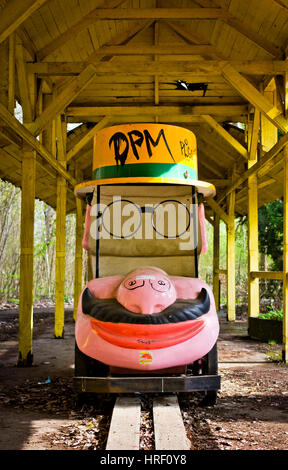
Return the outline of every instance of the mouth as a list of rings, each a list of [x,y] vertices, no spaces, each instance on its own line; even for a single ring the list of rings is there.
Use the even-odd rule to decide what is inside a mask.
[[[127,310],[114,299],[96,299],[87,287],[82,294],[82,312],[91,317],[90,323],[93,331],[105,340],[112,344],[126,348],[139,349],[144,347],[147,349],[159,349],[175,345],[181,343],[190,339],[202,331],[205,325],[205,319],[200,317],[210,310],[210,299],[207,290],[203,288],[196,299],[188,300],[177,300],[171,305],[159,313],[153,314],[136,314]]]

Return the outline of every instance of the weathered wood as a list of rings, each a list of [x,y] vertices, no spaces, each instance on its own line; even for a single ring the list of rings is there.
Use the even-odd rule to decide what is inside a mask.
[[[66,179],[73,187],[77,184],[76,180],[65,170],[61,164],[57,162],[51,153],[19,122],[15,117],[8,113],[6,108],[0,103],[0,118],[20,137],[38,153],[47,161],[47,163]]]
[[[237,115],[247,112],[247,107],[242,105],[221,105],[193,106],[189,105],[177,106],[163,106],[142,106],[141,107],[135,106],[124,107],[120,106],[94,106],[88,107],[78,106],[76,107],[72,106],[67,108],[66,115],[69,116],[79,116],[77,117],[86,116],[123,116],[127,115],[132,116],[155,115],[160,116],[164,116],[171,114],[181,114],[190,116],[191,115],[202,115],[206,112],[213,115]]]
[[[90,13],[90,17],[94,19],[108,20],[115,19],[181,19],[217,19],[227,17],[226,12],[218,8],[99,8]]]
[[[9,0],[1,11],[0,28],[0,42],[2,42],[14,31],[36,10],[48,0]]]
[[[235,272],[235,191],[232,191],[227,198],[228,219],[227,230],[227,313],[228,321],[235,321],[236,317],[236,295]],[[235,178],[235,167],[234,165],[232,177],[232,182]]]
[[[282,354],[282,358],[285,363],[288,363],[288,149],[287,144],[284,149],[284,172],[283,179],[284,177],[283,185],[284,189],[283,210],[283,335]]]
[[[250,271],[250,275],[251,279],[268,279],[283,280],[283,272],[277,271]],[[256,315],[250,315],[253,316],[258,316]]]
[[[18,89],[19,89],[22,108],[23,114],[23,123],[30,123],[33,119],[32,103],[31,102],[29,90],[28,77],[26,69],[26,63],[24,57],[24,52],[22,43],[17,43],[15,52],[16,60],[16,65],[18,81]]]
[[[232,66],[230,64],[226,64],[222,67],[222,73],[224,78],[244,97],[254,106],[262,112],[263,112],[268,119],[278,128],[283,132],[287,133],[288,127],[288,122],[285,117],[281,115],[281,111],[266,98],[244,77]]]
[[[155,450],[190,450],[191,444],[186,435],[186,432],[177,397],[175,396],[165,396],[163,397],[155,398],[153,401],[153,418],[154,424],[155,446]]]
[[[18,366],[31,366],[33,361],[32,345],[33,323],[33,259],[34,237],[34,215],[35,193],[36,159],[36,153],[25,144],[23,148],[22,167],[22,180],[21,185],[22,189],[21,206],[21,221],[20,244],[20,284],[19,307],[19,333],[18,356]]]
[[[106,450],[139,450],[140,431],[141,403],[139,397],[118,397],[114,406],[106,447]]]
[[[106,127],[109,122],[109,117],[103,117],[98,123],[83,136],[83,138],[72,147],[67,154],[67,162],[73,158],[89,141],[93,138],[98,131],[105,127]]]
[[[253,175],[248,178],[248,313],[249,317],[257,317],[259,314],[259,282],[258,278],[253,278],[251,275],[251,271],[258,271],[259,267],[258,255],[259,251],[258,242],[258,181],[256,175]],[[260,115],[259,111],[255,109],[254,114],[254,118],[251,132],[248,133],[249,145],[249,152],[248,169],[257,163],[257,152],[260,121]]]
[[[208,199],[206,202],[216,214],[218,214],[220,218],[224,221],[227,226],[229,222],[229,218],[227,214],[214,199]]]
[[[15,33],[12,33],[9,37],[9,74],[8,95],[8,109],[10,113],[14,114],[15,102],[15,48],[16,43],[15,38]]]
[[[258,174],[263,168],[268,167],[273,159],[285,146],[288,141],[288,134],[285,134],[269,152],[266,153],[260,161],[259,161],[238,178],[226,191],[224,195],[220,198],[218,202],[222,202],[220,201],[226,198],[225,197],[244,183],[248,178],[254,174]]]
[[[237,140],[216,121],[212,116],[206,115],[202,115],[203,120],[210,126],[222,137],[243,157],[247,160],[248,158],[248,154],[247,149],[240,144]]]
[[[76,198],[76,216],[75,239],[75,257],[74,280],[74,298],[73,317],[75,322],[77,315],[77,310],[79,298],[83,287],[82,277],[83,265],[83,252],[82,243],[84,228],[83,206],[83,202],[80,198]],[[77,181],[83,181],[83,174],[80,170],[76,170],[75,175]]]
[[[52,119],[64,110],[64,109],[92,80],[96,73],[96,68],[90,63],[78,76],[71,80],[71,81],[63,90],[51,103],[33,123],[27,125],[28,130],[36,137],[50,121]]]
[[[218,214],[214,212],[213,239],[213,292],[216,306],[216,310],[219,310],[220,306],[219,277],[219,271],[220,249],[220,218]]]
[[[63,338],[64,332],[64,308],[65,286],[65,244],[66,240],[65,236],[66,232],[66,213],[67,187],[65,178],[61,175],[57,175],[56,200],[56,249],[55,272],[55,321],[54,332],[55,338]],[[66,166],[66,136],[67,134],[65,121],[62,121],[61,116],[58,116],[56,120],[57,152],[57,161],[65,168]]]
[[[97,64],[97,73],[127,73],[135,75],[153,75],[153,72],[164,76],[184,74],[197,75],[203,73],[207,74],[207,80],[210,74],[217,75],[221,75],[221,70],[220,66],[231,65],[238,73],[256,75],[273,75],[285,73],[288,69],[288,62],[280,60],[258,60],[252,61],[234,60],[232,59],[228,61],[222,60],[190,60],[192,58],[183,56],[181,60],[173,63],[167,60],[162,60],[157,64],[152,63],[144,59],[140,62],[131,60],[126,62],[108,63],[104,62]],[[72,62],[55,62],[51,61],[47,62],[27,62],[27,70],[32,73],[36,73],[43,76],[48,75],[77,75],[86,68],[90,61],[94,63],[96,58],[93,53],[86,61]]]

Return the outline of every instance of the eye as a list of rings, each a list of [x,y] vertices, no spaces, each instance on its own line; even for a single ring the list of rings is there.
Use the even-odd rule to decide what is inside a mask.
[[[140,280],[134,279],[129,279],[124,282],[124,287],[131,290],[136,289],[143,286],[145,281],[141,279]]]
[[[163,280],[151,281],[151,280],[149,281],[152,288],[153,289],[156,291],[161,292],[167,292],[170,288],[170,282],[167,280]]]

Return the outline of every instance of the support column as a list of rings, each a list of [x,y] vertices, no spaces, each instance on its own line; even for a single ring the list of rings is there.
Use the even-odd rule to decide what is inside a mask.
[[[20,262],[20,287],[19,310],[19,325],[18,366],[31,366],[33,361],[32,345],[33,325],[33,258],[34,236],[34,215],[35,193],[36,153],[24,144],[23,148],[22,167],[22,186],[21,209]]]
[[[57,191],[56,214],[56,260],[55,283],[55,323],[54,332],[55,338],[63,338],[64,334],[64,305],[65,283],[65,245],[66,223],[66,205],[67,187],[65,178],[58,174],[57,177]],[[66,124],[59,115],[56,120],[57,152],[57,159],[66,169]]]
[[[283,334],[282,357],[284,362],[288,364],[288,278],[287,280],[288,272],[288,149],[287,144],[283,150],[284,168],[284,177],[283,186],[284,190],[283,213]]]
[[[258,317],[259,313],[259,278],[252,278],[250,274],[253,271],[259,271],[258,238],[258,183],[256,174],[248,178],[248,317]],[[260,118],[260,113],[255,108],[253,125],[248,136],[249,155],[248,164],[248,169],[257,163],[257,151],[259,130]]]
[[[235,191],[228,195],[228,213],[227,236],[227,309],[228,321],[235,321],[236,317],[236,313],[235,290],[236,289],[235,282]]]
[[[82,199],[76,198],[76,224],[75,257],[75,264],[74,287],[74,303],[73,316],[74,322],[76,319],[78,302],[83,286],[82,287],[83,255],[82,241],[83,237],[83,225],[84,221],[83,214],[83,204]],[[84,179],[80,177],[80,172],[76,172],[76,180],[79,181]]]
[[[219,254],[220,232],[220,217],[214,211],[214,219],[213,242],[213,290],[216,308],[216,310],[220,310],[220,300],[219,277]]]

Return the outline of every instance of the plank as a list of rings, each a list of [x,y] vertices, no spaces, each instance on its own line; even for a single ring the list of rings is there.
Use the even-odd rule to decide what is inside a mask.
[[[106,450],[139,450],[140,430],[141,404],[139,397],[117,397],[113,412],[110,427],[106,448]]]
[[[175,396],[156,397],[153,401],[153,419],[154,423],[155,445],[155,450],[189,450],[191,445],[187,437],[177,397]]]
[[[22,1],[15,0],[11,0],[7,2],[4,8],[1,12],[0,29],[0,42],[4,41],[7,37],[21,25],[32,13],[43,5],[47,0],[20,0]]]

